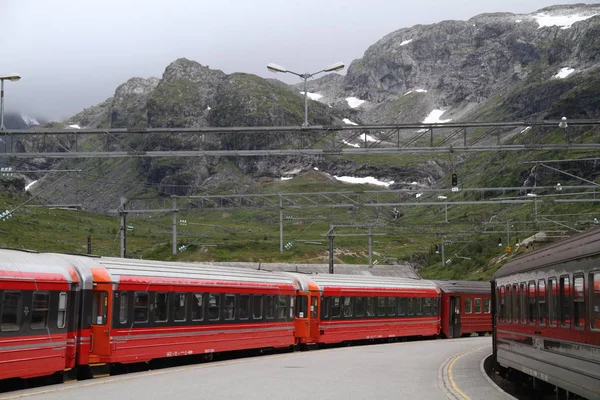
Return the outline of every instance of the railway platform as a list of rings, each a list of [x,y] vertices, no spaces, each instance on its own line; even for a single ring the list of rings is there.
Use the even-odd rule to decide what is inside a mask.
[[[488,379],[482,368],[482,361],[491,351],[491,337],[472,337],[447,340],[429,340],[328,349],[254,357],[143,372],[0,394],[0,400],[32,399],[49,400],[87,399],[91,400],[111,398],[120,399],[167,399],[171,400],[196,399],[243,399],[247,400],[270,399],[294,400],[317,399],[423,399],[442,400],[511,399]]]

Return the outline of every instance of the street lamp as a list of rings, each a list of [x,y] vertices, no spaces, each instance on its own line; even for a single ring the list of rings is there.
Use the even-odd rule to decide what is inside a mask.
[[[5,75],[0,75],[1,88],[0,89],[0,130],[5,130],[4,121],[4,80],[17,81],[21,79],[20,75],[16,73],[12,73]]]
[[[325,72],[330,72],[342,70],[346,66],[341,62],[333,64],[324,69],[314,73],[307,73],[301,74],[291,71],[284,67],[271,63],[267,65],[267,69],[272,72],[290,73],[294,75],[298,76],[304,80],[304,86],[305,118],[304,122],[302,126],[307,127],[309,126],[308,119],[308,108],[307,85],[307,80],[312,77],[320,73]]]

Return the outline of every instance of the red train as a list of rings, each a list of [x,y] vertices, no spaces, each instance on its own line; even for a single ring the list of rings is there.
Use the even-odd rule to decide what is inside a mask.
[[[548,391],[554,392],[557,398],[568,398],[570,393],[590,399],[600,399],[600,229],[597,228],[516,258],[502,267],[494,276],[492,283],[494,325],[493,352],[497,371],[509,378],[522,381],[530,381],[536,392]]]
[[[194,355],[210,358],[215,352],[337,343],[361,340],[437,336],[441,332],[445,297],[441,283],[403,278],[335,275],[310,275],[250,270],[191,263],[173,263],[152,261],[38,253],[0,248],[0,379],[54,376],[60,382],[66,371],[81,379],[89,378],[100,372],[112,373],[125,370],[130,366]],[[463,322],[460,334],[491,329]],[[451,296],[461,296],[456,289]]]
[[[436,280],[435,283],[442,291],[441,302],[441,329],[443,337],[450,338],[454,338],[464,336],[469,336],[474,333],[481,335],[491,332],[491,286],[489,282],[460,281],[442,281]]]

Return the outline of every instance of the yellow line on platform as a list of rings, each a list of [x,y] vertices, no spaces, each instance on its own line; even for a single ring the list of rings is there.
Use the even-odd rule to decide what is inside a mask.
[[[461,390],[457,386],[453,377],[453,367],[456,361],[469,354],[483,349],[489,346],[483,346],[478,348],[472,349],[460,354],[453,357],[449,365],[448,370],[448,376],[450,383],[452,387],[459,395],[463,397],[464,400],[470,400],[472,399],[468,396]]]

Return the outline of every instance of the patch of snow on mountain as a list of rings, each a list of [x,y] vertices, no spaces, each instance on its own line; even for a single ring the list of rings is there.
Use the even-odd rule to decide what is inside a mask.
[[[365,102],[365,100],[362,100],[355,97],[347,97],[346,100],[348,104],[351,108],[356,108],[360,106],[361,104]]]
[[[38,182],[36,179],[35,181],[33,181],[25,186],[25,191],[28,191],[32,186]]]
[[[519,19],[518,19],[514,21],[517,23],[519,23],[523,21]]]
[[[360,137],[362,141],[374,142],[378,142],[378,140],[372,136],[369,135],[365,133],[366,134],[362,134]]]
[[[339,177],[334,175],[335,179],[346,183],[361,184],[369,184],[379,186],[389,187],[395,181],[385,181],[379,180],[373,177],[362,177],[364,178],[356,177],[345,176]]]
[[[281,180],[284,181],[293,179],[293,177],[283,177],[282,175]]]
[[[434,109],[423,121],[422,123],[427,124],[446,123],[452,121],[451,119],[441,120],[440,118],[445,112],[445,110],[440,110]]]
[[[552,77],[559,79],[563,79],[567,77],[575,71],[573,68],[565,67],[564,67],[555,75]]]
[[[34,118],[28,116],[24,114],[21,114],[21,118],[25,124],[29,126],[36,125],[40,125],[38,121]]]
[[[315,93],[307,92],[307,97],[311,99],[316,101],[322,98],[323,97],[321,94]],[[303,91],[299,92],[303,95],[304,95],[304,92]]]
[[[352,125],[358,125],[358,124],[352,121],[347,118],[344,118],[343,121],[345,124]]]
[[[317,167],[312,168],[316,171],[317,171],[320,169]]]
[[[345,140],[342,140],[343,143],[349,146],[353,147],[360,148],[360,145],[358,144],[351,143]]]
[[[405,93],[405,95],[407,95],[414,92],[423,93],[427,93],[427,90],[423,89],[414,89],[416,90],[411,90]]]
[[[208,104],[206,110],[209,111],[211,110],[211,108]]]
[[[414,40],[412,39],[407,39],[409,40],[405,40],[399,44],[401,45],[399,46],[404,46],[408,44]]]
[[[531,129],[531,126],[528,126],[526,127],[519,132],[522,133],[526,132]]]
[[[539,25],[538,29],[544,27],[558,26],[562,29],[569,29],[574,23],[588,19],[596,15],[597,14],[589,15],[585,16],[576,14],[572,15],[548,15],[543,13],[533,16],[533,17]]]
[[[81,129],[81,127],[77,124],[72,124],[68,126],[68,128],[77,129]]]

